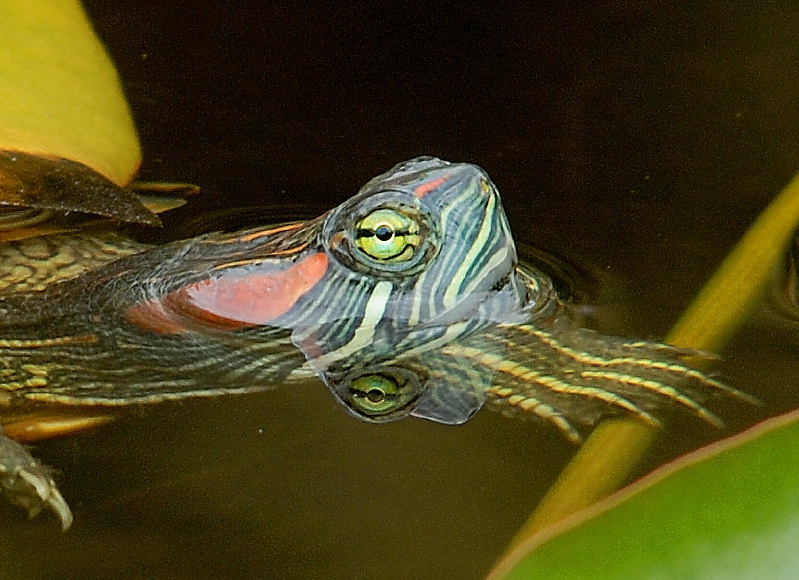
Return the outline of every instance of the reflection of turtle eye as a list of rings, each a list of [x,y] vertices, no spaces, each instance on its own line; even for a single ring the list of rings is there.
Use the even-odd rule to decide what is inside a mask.
[[[422,384],[415,372],[397,366],[382,366],[363,371],[354,371],[335,387],[346,405],[359,417],[374,422],[383,422],[397,419],[408,414],[422,393]]]
[[[403,262],[411,259],[421,244],[421,239],[418,222],[407,215],[398,211],[390,209],[378,209],[368,215],[357,224],[355,234],[355,246],[372,259],[388,262]]]
[[[360,410],[370,415],[380,415],[390,412],[395,409],[400,401],[398,396],[401,386],[396,377],[382,374],[368,374],[357,378],[350,383],[349,388],[352,401]]]

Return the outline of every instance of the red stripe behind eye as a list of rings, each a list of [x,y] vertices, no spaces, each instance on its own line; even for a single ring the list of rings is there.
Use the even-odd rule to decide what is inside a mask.
[[[325,252],[317,252],[304,257],[286,269],[275,272],[239,272],[200,281],[175,291],[159,300],[132,306],[126,314],[126,320],[143,329],[166,334],[174,334],[198,327],[226,330],[255,325],[264,325],[289,312],[296,302],[316,285],[326,273],[328,261]]]
[[[450,178],[448,174],[430,181],[422,183],[415,188],[413,195],[418,198],[422,198],[437,188]]]
[[[287,313],[301,297],[307,293],[323,276],[327,267],[327,258],[325,252],[317,252],[304,257],[288,268],[279,272],[254,273],[241,276],[222,276],[216,279],[205,280],[186,287],[178,291],[185,298],[185,302],[201,310],[219,317],[248,324],[267,324],[276,318]]]

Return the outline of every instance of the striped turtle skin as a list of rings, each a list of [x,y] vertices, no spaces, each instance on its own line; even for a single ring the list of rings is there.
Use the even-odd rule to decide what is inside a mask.
[[[684,351],[662,344],[601,336],[577,326],[559,300],[550,281],[534,269],[519,265],[512,235],[497,190],[484,171],[473,165],[419,156],[369,181],[353,198],[315,220],[228,234],[212,234],[159,246],[137,244],[110,230],[0,246],[27,270],[44,273],[35,291],[24,274],[0,291],[0,399],[9,409],[33,404],[113,406],[255,391],[319,377],[350,415],[378,424],[411,415],[447,424],[463,424],[489,400],[506,413],[542,417],[576,443],[584,430],[606,414],[629,413],[656,425],[662,408],[680,407],[713,424],[721,421],[701,403],[718,392],[748,398],[680,362]],[[0,480],[11,500],[34,512],[46,505],[57,511],[66,527],[72,518],[50,478],[42,484],[43,468],[19,446],[0,436]],[[68,250],[85,258],[67,274],[49,258]]]

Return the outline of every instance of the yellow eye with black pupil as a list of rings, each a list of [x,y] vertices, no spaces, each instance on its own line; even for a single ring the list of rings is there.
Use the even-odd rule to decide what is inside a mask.
[[[410,260],[414,255],[421,242],[418,223],[406,214],[392,209],[379,209],[368,215],[356,225],[354,244],[368,256],[376,260],[391,262],[400,262]]]
[[[349,387],[353,402],[364,412],[370,414],[380,414],[389,412],[396,408],[398,401],[397,397],[400,386],[394,378],[380,374],[368,374],[353,380]]]

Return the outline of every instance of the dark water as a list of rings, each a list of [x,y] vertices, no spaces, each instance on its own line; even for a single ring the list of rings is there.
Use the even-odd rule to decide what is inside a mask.
[[[86,4],[123,77],[144,144],[144,178],[197,182],[205,193],[181,217],[234,204],[332,206],[353,194],[368,178],[409,157],[424,153],[484,166],[500,189],[514,232],[520,240],[571,256],[615,282],[614,303],[602,311],[601,325],[614,332],[647,337],[661,337],[744,230],[799,165],[799,10],[793,2],[627,2],[475,3],[235,2],[90,2]],[[377,428],[347,417],[320,385],[253,396],[167,405],[135,411],[111,427],[38,446],[37,455],[61,471],[62,490],[76,512],[76,524],[64,535],[49,516],[29,523],[15,511],[0,506],[2,576],[14,578],[158,577],[171,578],[481,578],[575,450],[552,429],[484,411],[464,427],[450,428],[412,419]],[[762,314],[726,353],[719,371],[727,382],[763,397],[772,413],[798,402],[795,331],[768,322]],[[663,458],[718,435],[692,422],[677,435],[667,431],[654,455]],[[730,408],[728,421],[738,428],[756,416]]]

